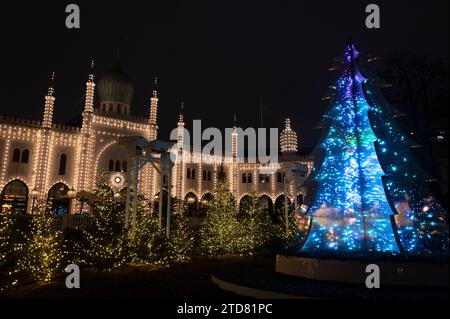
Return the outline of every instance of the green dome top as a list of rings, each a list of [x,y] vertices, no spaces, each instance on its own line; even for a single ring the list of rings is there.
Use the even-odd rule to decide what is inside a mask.
[[[130,105],[133,97],[134,92],[134,88],[131,80],[122,68],[120,63],[116,63],[99,81],[98,85],[100,100],[102,102],[108,101],[126,104],[126,105]]]

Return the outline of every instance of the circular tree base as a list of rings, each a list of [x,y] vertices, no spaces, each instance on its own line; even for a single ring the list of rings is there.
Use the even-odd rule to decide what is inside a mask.
[[[436,287],[449,287],[449,271],[448,262],[440,263],[414,262],[401,262],[397,261],[393,262],[382,261],[378,262],[374,261],[366,262],[351,260],[347,261],[310,258],[307,257],[283,256],[278,255],[276,261],[276,272],[287,275],[300,277],[306,279],[330,282],[357,284],[365,284],[367,277],[371,274],[366,272],[367,265],[378,265],[380,272],[380,279],[381,285],[396,286],[413,286]]]

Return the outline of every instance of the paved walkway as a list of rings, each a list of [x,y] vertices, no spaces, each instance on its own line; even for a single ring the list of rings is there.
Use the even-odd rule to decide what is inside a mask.
[[[232,265],[237,266],[242,263],[249,263],[247,258],[232,257],[220,259],[195,258],[189,263],[175,265],[169,268],[158,268],[147,266],[128,266],[122,269],[111,272],[81,271],[81,289],[68,290],[65,286],[65,279],[48,285],[34,286],[14,291],[5,296],[0,295],[0,298],[33,298],[54,299],[77,298],[145,298],[167,300],[204,300],[223,301],[236,299],[236,295],[223,291],[211,282],[211,276],[215,268],[227,268]]]

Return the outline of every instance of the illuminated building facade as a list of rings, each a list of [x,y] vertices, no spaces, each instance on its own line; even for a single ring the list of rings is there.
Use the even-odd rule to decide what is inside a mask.
[[[119,143],[120,138],[130,136],[141,136],[150,141],[158,139],[158,117],[159,97],[156,83],[150,102],[148,117],[141,118],[130,115],[134,88],[129,78],[118,63],[97,82],[94,78],[93,66],[88,78],[85,94],[85,104],[80,125],[68,126],[54,123],[53,114],[57,98],[54,87],[54,74],[45,99],[42,122],[26,120],[7,116],[0,116],[0,190],[2,190],[0,201],[2,213],[35,213],[37,205],[47,201],[51,203],[53,213],[59,215],[83,212],[89,212],[89,195],[95,187],[97,176],[107,170],[111,176],[111,189],[118,197],[126,188],[127,173],[132,166],[132,160]],[[199,163],[181,162],[176,164],[174,170],[172,196],[187,202],[190,215],[200,215],[202,204],[211,199],[218,177],[221,173],[229,182],[236,199],[237,207],[243,198],[253,192],[258,195],[268,211],[272,211],[284,193],[285,189],[283,171],[286,163],[300,163],[304,169],[299,179],[304,178],[313,167],[313,159],[297,154],[297,137],[287,120],[281,139],[282,151],[279,162],[271,175],[260,174],[261,164],[237,163],[235,156],[237,147],[233,147],[234,159],[221,165],[214,158],[202,159]],[[149,164],[141,172],[139,178],[141,192],[151,201],[157,198],[161,183],[161,178]],[[178,140],[184,140],[184,120],[182,112],[178,122]],[[291,183],[289,190],[291,199],[303,194],[303,190]],[[95,106],[95,94],[100,102]],[[190,152],[191,159],[199,156]],[[234,132],[233,139],[239,138]]]

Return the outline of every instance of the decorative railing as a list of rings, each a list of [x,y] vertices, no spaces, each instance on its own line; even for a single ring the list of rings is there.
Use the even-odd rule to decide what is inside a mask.
[[[77,214],[72,215],[67,215],[55,217],[54,226],[57,230],[72,229],[82,229],[86,227],[89,223],[89,216],[85,215]],[[37,215],[24,214],[14,216],[21,222],[27,222],[32,220]]]

